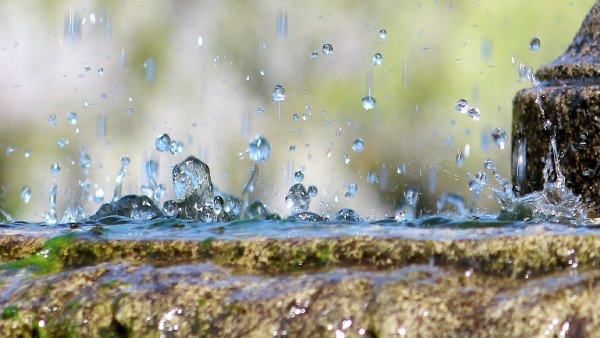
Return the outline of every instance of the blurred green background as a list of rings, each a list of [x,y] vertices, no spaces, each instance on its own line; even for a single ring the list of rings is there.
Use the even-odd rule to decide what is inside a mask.
[[[259,134],[271,141],[271,160],[259,165],[259,183],[253,197],[264,200],[271,211],[288,214],[283,200],[297,170],[304,170],[306,185],[317,185],[320,194],[312,200],[310,210],[327,214],[345,207],[356,209],[362,216],[381,218],[394,213],[407,188],[416,188],[420,193],[419,207],[422,212],[435,212],[435,199],[444,193],[458,193],[482,212],[496,212],[499,207],[487,190],[477,196],[467,189],[468,173],[481,170],[485,158],[491,158],[503,176],[510,176],[510,148],[498,149],[489,141],[492,128],[511,129],[511,101],[518,90],[532,85],[521,81],[518,72],[520,62],[536,68],[557,58],[567,47],[594,1],[428,1],[155,1],[43,1],[5,1],[0,3],[0,207],[15,220],[41,221],[48,210],[48,191],[52,185],[51,164],[58,163],[62,169],[58,176],[58,216],[82,194],[77,182],[88,179],[90,190],[84,206],[89,214],[111,199],[122,155],[132,159],[122,192],[140,194],[140,186],[145,183],[142,167],[149,158],[160,162],[159,182],[167,185],[167,198],[172,197],[171,166],[193,154],[209,164],[214,182],[221,190],[240,195],[253,167],[247,153],[249,139]],[[187,145],[183,154],[159,153],[154,146],[155,138],[163,132]],[[453,109],[460,97],[481,110],[481,121],[474,121]],[[368,93],[367,74],[372,74],[372,94],[377,100],[377,108],[365,112],[360,99]],[[271,91],[278,82],[286,87],[287,99],[280,104],[272,101]],[[86,175],[77,161],[82,152],[91,155],[92,163]],[[347,200],[344,196],[350,182],[358,183],[357,197]],[[457,150],[464,151],[469,149],[463,168],[456,166]],[[20,199],[22,187],[29,186],[33,194],[28,204]],[[353,140],[363,138],[366,149],[359,153],[352,151]],[[536,36],[542,41],[540,51],[529,50],[529,41]],[[321,48],[327,42],[335,49],[331,55],[323,55]],[[383,54],[382,66],[372,64],[375,52]],[[68,112],[78,113],[75,126],[67,121]],[[376,172],[377,184],[367,183],[368,172]],[[51,114],[56,116],[56,127],[48,123]],[[56,143],[61,139],[69,141],[63,149]],[[388,31],[385,40],[378,35],[381,29]]]

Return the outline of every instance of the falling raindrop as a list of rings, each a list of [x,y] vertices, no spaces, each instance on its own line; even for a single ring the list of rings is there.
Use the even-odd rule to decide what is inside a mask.
[[[284,101],[286,97],[285,89],[283,85],[279,84],[277,84],[274,88],[272,92],[273,101],[278,102]]]
[[[32,196],[32,191],[30,187],[26,185],[21,190],[21,194],[20,196],[22,201],[26,203],[29,203]]]
[[[505,130],[498,128],[491,130],[491,137],[493,142],[498,148],[503,150],[505,148],[507,141],[507,134]]]
[[[311,59],[315,59],[317,58],[319,54],[318,51],[316,51],[316,50],[312,52],[311,55]]]
[[[265,111],[263,107],[258,107],[257,109],[257,113],[261,115],[263,115]]]
[[[65,139],[59,139],[57,142],[57,143],[60,148],[64,148],[69,144],[69,140]]]
[[[322,51],[324,55],[331,55],[333,52],[333,48],[331,44],[324,44],[322,48]]]
[[[365,96],[362,100],[362,105],[365,110],[370,110],[375,108],[376,106],[376,101],[374,97],[370,96]]]
[[[161,135],[160,135],[156,138],[155,145],[157,150],[161,152],[165,152],[170,150],[171,144],[171,139],[169,135],[165,133]]]
[[[70,124],[74,125],[78,123],[77,114],[74,112],[69,112],[67,118]]]
[[[267,162],[270,156],[270,152],[271,150],[270,145],[266,138],[258,135],[251,139],[248,150],[249,157],[252,161],[257,162]]]
[[[470,107],[468,103],[465,99],[459,99],[456,104],[455,107],[456,111],[460,112],[458,113],[464,114],[468,112],[470,108]]]
[[[468,116],[475,121],[479,121],[480,119],[480,112],[478,108],[474,107],[473,107],[468,110]]]
[[[348,199],[355,197],[357,190],[357,184],[353,182],[348,185],[348,189],[346,193],[345,194],[345,198]]]
[[[374,171],[370,171],[367,177],[367,183],[372,184],[379,183],[377,173]]]
[[[381,39],[385,39],[387,36],[387,31],[385,29],[381,29],[379,32],[379,36]]]
[[[348,155],[344,155],[344,162],[345,164],[349,164],[350,162],[350,157]]]
[[[534,52],[539,50],[541,46],[541,42],[539,38],[537,37],[533,37],[529,44],[529,46],[530,50],[534,51]]]
[[[297,114],[293,114],[293,115],[292,117],[294,122],[300,121],[299,120],[299,115]]]
[[[51,168],[51,174],[54,176],[52,177],[56,177],[61,170],[61,168],[59,164],[57,163],[53,163],[55,164],[52,164],[50,168]]]
[[[57,125],[57,121],[56,116],[55,114],[51,114],[48,120],[48,124],[53,127],[55,127]]]
[[[308,187],[308,194],[310,198],[314,198],[318,194],[318,190],[316,186],[312,185]]]
[[[464,153],[463,155],[462,151],[458,150],[456,157],[456,161],[457,165],[459,168],[463,166],[464,164]]]
[[[353,144],[352,147],[353,150],[358,153],[363,151],[364,149],[364,141],[361,139],[356,139]]]
[[[376,53],[373,58],[373,64],[377,66],[378,66],[382,65],[383,61],[383,57],[382,54],[378,53]]]
[[[79,164],[81,168],[88,168],[91,166],[92,162],[91,156],[86,153],[82,153],[79,158]]]
[[[294,176],[296,183],[301,183],[304,179],[304,173],[302,171],[299,171],[295,172]]]
[[[285,9],[281,9],[277,12],[276,21],[276,28],[277,36],[279,40],[284,40],[287,38],[288,30],[288,17]]]

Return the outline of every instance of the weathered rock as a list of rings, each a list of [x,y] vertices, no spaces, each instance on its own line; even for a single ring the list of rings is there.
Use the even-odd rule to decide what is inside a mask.
[[[263,337],[267,336],[334,337],[337,330],[349,337],[396,337],[402,334],[422,336],[559,336],[562,330],[574,336],[592,335],[600,329],[600,312],[594,310],[600,290],[600,234],[592,229],[577,229],[560,226],[532,225],[520,228],[421,229],[392,226],[380,228],[381,236],[345,236],[306,238],[270,238],[245,236],[237,240],[224,239],[231,227],[212,238],[158,240],[129,236],[127,229],[121,238],[105,238],[115,227],[68,230],[66,235],[26,228],[27,238],[15,228],[0,230],[0,237],[11,255],[2,257],[6,263],[0,266],[0,336],[166,336]],[[139,224],[118,226],[140,231]]]
[[[540,82],[537,88],[531,88],[520,91],[516,96],[513,103],[513,179],[521,194],[543,189],[543,178],[544,160],[547,156],[551,137],[556,137],[559,152],[564,155],[561,160],[562,172],[565,176],[567,185],[573,192],[582,196],[589,209],[589,217],[600,217],[600,2],[597,2],[586,18],[580,30],[566,52],[555,61],[540,68],[535,75]],[[525,147],[525,164],[524,168],[519,167],[519,147]],[[548,128],[543,128],[548,121],[553,125]]]

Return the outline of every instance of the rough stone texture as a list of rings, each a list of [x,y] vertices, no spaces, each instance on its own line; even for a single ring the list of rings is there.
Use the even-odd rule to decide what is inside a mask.
[[[600,34],[600,2],[597,2],[586,18],[580,30],[566,52],[555,61],[542,67],[537,71],[536,76],[541,82],[537,88],[525,89],[516,94],[513,104],[513,152],[517,151],[519,143],[525,140],[527,144],[526,157],[525,182],[519,182],[513,169],[513,180],[520,188],[522,193],[541,190],[543,186],[543,173],[544,164],[542,160],[548,155],[550,139],[555,132],[559,152],[565,154],[561,161],[561,167],[566,180],[567,187],[571,188],[576,194],[581,194],[589,209],[589,216],[594,217],[600,216]],[[542,126],[545,120],[550,120],[554,127],[544,131]],[[536,101],[538,93],[545,113],[543,116]],[[513,155],[513,168],[517,165]]]
[[[539,224],[507,232],[502,229],[433,229],[431,239],[395,238],[361,236],[297,239],[248,238],[241,240],[154,240],[132,239],[106,240],[87,231],[58,236],[42,233],[38,236],[28,229],[29,238],[38,238],[30,248],[21,246],[17,232],[0,234],[13,258],[23,257],[36,250],[59,262],[62,270],[42,275],[24,265],[0,265],[0,336],[21,337],[104,336],[109,337],[205,336],[210,337],[336,337],[336,329],[350,337],[398,337],[403,332],[411,336],[559,336],[567,327],[569,336],[589,336],[600,330],[600,312],[596,311],[600,289],[600,234],[593,230],[560,228],[552,230]],[[452,238],[451,231],[462,235]]]

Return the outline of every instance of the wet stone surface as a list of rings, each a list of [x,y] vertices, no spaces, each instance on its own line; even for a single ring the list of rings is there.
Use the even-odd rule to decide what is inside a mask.
[[[509,226],[496,222],[426,220],[420,223],[351,223],[284,221],[247,221],[228,223],[204,223],[174,219],[132,220],[113,216],[74,227],[66,225],[46,228],[30,224],[14,224],[1,227],[0,308],[3,313],[0,328],[1,336],[166,336],[333,337],[344,334],[348,337],[395,337],[404,335],[519,336],[558,335],[588,336],[600,329],[600,316],[594,308],[598,301],[600,273],[600,233],[595,229],[546,224]]]

